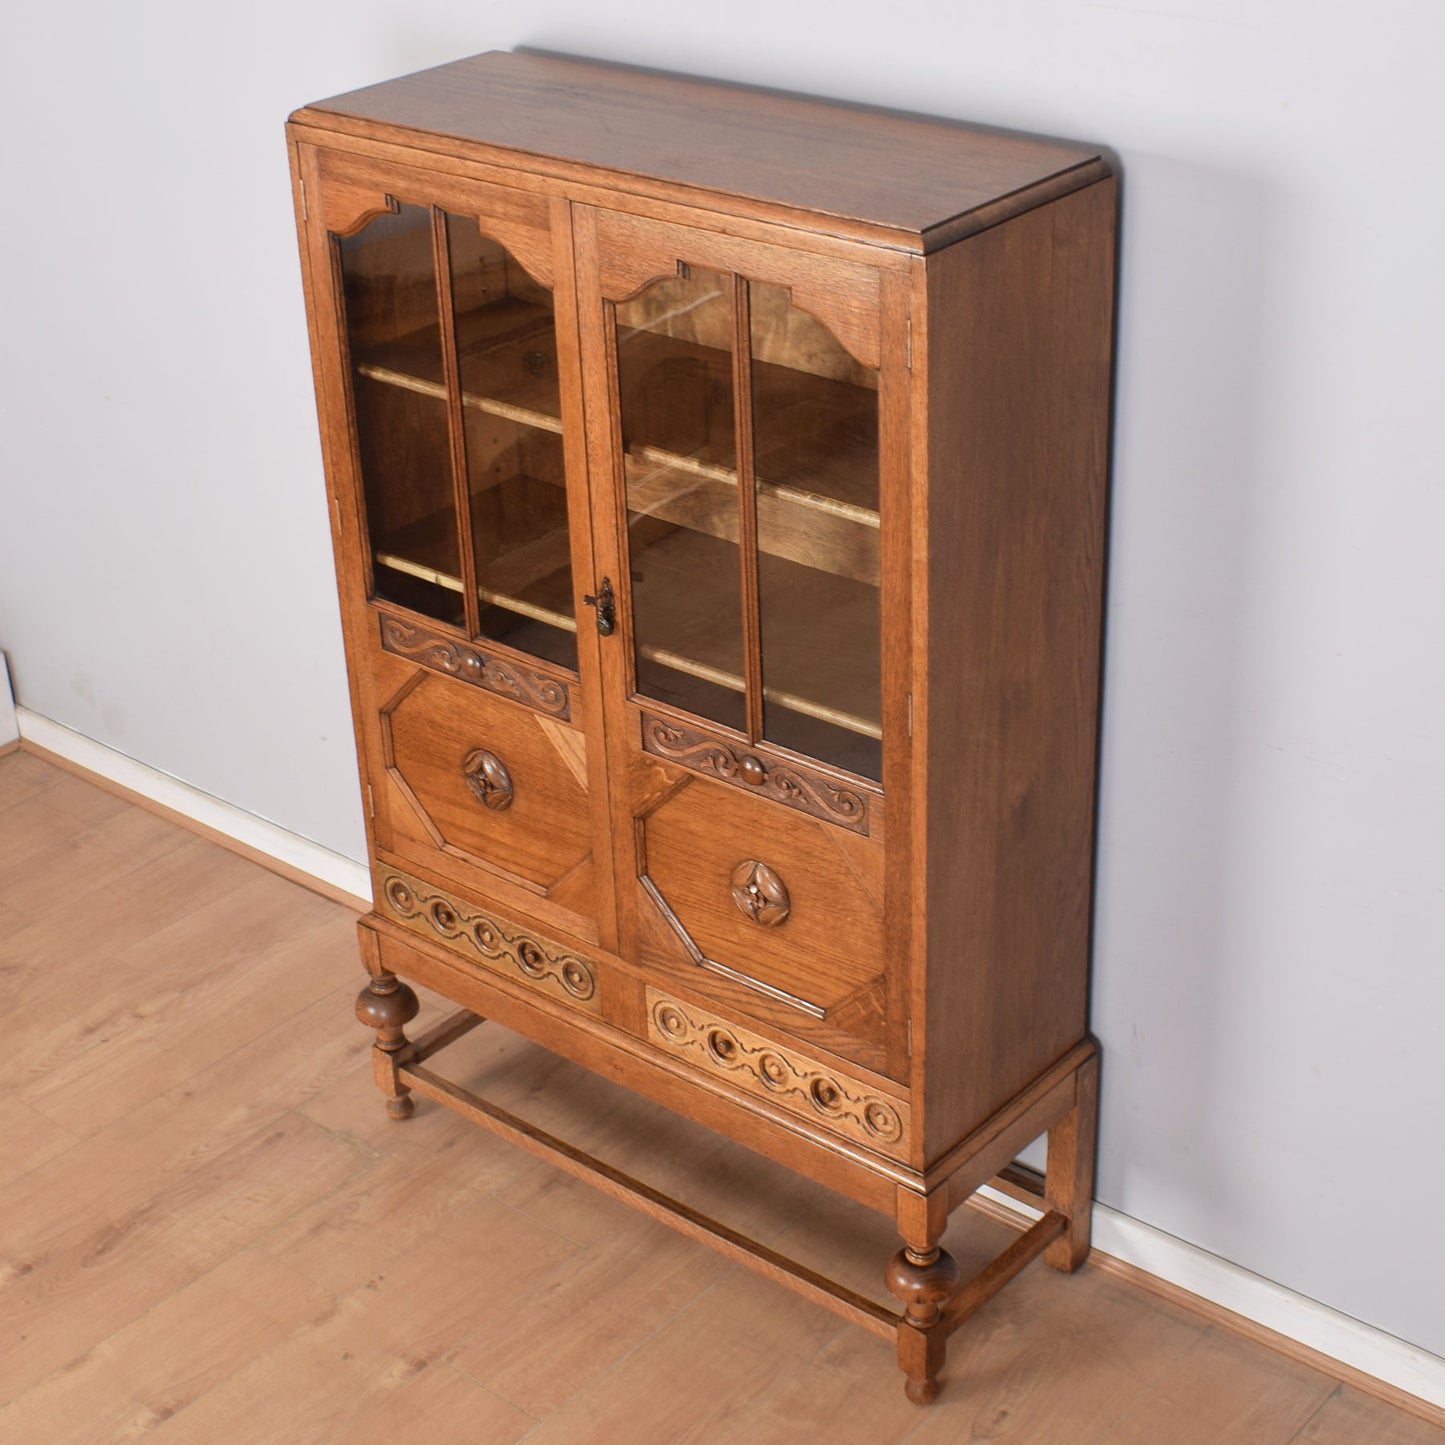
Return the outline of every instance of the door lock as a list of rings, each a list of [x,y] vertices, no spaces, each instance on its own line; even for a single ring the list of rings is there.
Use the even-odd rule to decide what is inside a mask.
[[[604,576],[599,592],[594,595],[585,595],[583,600],[586,605],[594,607],[596,611],[596,627],[599,634],[606,637],[614,633],[616,625],[615,598],[610,578]]]

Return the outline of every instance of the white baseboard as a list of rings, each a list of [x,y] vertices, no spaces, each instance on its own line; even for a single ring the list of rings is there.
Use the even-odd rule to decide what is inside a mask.
[[[4,653],[0,653],[0,750],[19,740],[20,733],[16,708],[8,668],[8,662]]]
[[[1092,1236],[1096,1250],[1160,1281],[1440,1409],[1445,1409],[1445,1360],[1108,1207],[1095,1206]],[[21,738],[253,850],[335,889],[367,900],[371,894],[366,866],[220,800],[27,709],[15,709]],[[1007,1209],[1028,1213],[1016,1200],[987,1188],[982,1192]],[[0,694],[0,741],[9,688]]]
[[[1093,1212],[1091,1238],[1096,1257],[1101,1254],[1317,1354],[1445,1411],[1445,1359],[1269,1280],[1139,1220],[1097,1203]],[[1004,1207],[1035,1218],[1040,1213],[987,1186],[980,1192]]]
[[[1445,1410],[1445,1359],[1273,1282],[1129,1216],[1096,1205],[1091,1239],[1099,1250],[1314,1351]]]
[[[255,852],[263,854],[295,872],[311,877],[330,889],[368,901],[372,894],[367,866],[217,798],[23,707],[16,709],[21,739],[145,798]]]

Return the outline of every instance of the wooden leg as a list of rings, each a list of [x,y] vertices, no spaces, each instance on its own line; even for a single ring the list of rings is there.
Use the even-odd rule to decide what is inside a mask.
[[[1046,1249],[1044,1259],[1051,1268],[1071,1273],[1081,1265],[1089,1252],[1096,1149],[1099,1061],[1097,1054],[1079,1066],[1076,1076],[1075,1107],[1048,1131],[1045,1195],[1047,1208],[1066,1217],[1069,1223],[1063,1235]]]
[[[908,1399],[918,1404],[931,1403],[939,1392],[938,1377],[946,1355],[946,1336],[941,1305],[957,1292],[961,1272],[952,1257],[935,1245],[927,1251],[916,1251],[907,1246],[892,1257],[885,1272],[886,1287],[904,1304],[905,1312],[897,1333],[899,1366],[906,1374],[905,1391]]]
[[[936,1243],[947,1224],[946,1190],[927,1196],[899,1190],[898,1224],[905,1246],[890,1259],[885,1270],[885,1286],[904,1305],[904,1314],[897,1328],[898,1361],[906,1376],[905,1390],[908,1400],[921,1405],[933,1402],[939,1391],[938,1377],[945,1360],[947,1334],[942,1306],[958,1292],[961,1274],[955,1260]]]
[[[403,1030],[419,1011],[419,1002],[413,990],[390,972],[378,970],[358,996],[356,1010],[359,1020],[376,1031],[377,1038],[373,1048],[373,1061],[377,1084],[387,1099],[387,1111],[394,1120],[406,1119],[412,1112],[414,1107],[409,1088],[401,1083],[397,1072],[401,1054],[410,1046]]]

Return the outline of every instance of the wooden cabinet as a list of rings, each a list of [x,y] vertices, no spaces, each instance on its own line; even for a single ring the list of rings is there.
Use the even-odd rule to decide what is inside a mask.
[[[303,108],[290,127],[310,323],[376,893],[360,929],[379,1082],[398,1118],[420,1092],[583,1174],[589,1161],[435,1073],[432,1056],[483,1017],[497,1020],[897,1219],[902,1245],[886,1272],[901,1313],[859,1299],[603,1169],[592,1180],[897,1340],[912,1399],[932,1398],[947,1334],[1035,1254],[1067,1270],[1087,1251],[1097,1051],[1086,1030],[1086,1000],[1116,199],[1108,163],[1087,148],[546,56],[493,53]],[[1040,1219],[986,1276],[964,1286],[938,1241],[948,1214],[1042,1131],[1050,1134]],[[429,1036],[407,1039],[416,1000],[405,979],[439,990],[462,1010]]]

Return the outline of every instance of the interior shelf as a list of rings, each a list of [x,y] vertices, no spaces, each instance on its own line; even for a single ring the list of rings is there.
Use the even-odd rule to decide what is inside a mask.
[[[762,545],[792,530],[779,509],[793,507],[820,515],[836,531],[841,523],[877,531],[876,392],[854,385],[757,362],[758,394],[771,396],[799,390],[800,375],[804,393],[782,405],[759,409],[755,457],[760,509],[776,508],[776,519],[759,517]],[[511,298],[456,318],[463,406],[557,434],[562,430],[550,310]],[[649,495],[657,505],[667,506],[666,493],[686,494],[684,475],[732,492],[735,499],[722,509],[719,493],[698,510],[711,534],[736,539],[736,469],[711,459],[706,444],[683,451],[636,440],[627,449],[629,483],[646,477]],[[443,400],[447,394],[434,332],[428,329],[364,349],[355,361],[358,373],[379,382]],[[632,364],[650,371],[692,362],[696,376],[709,376],[725,353],[668,337],[647,335],[631,339]],[[731,534],[716,528],[726,527],[725,510],[733,515]],[[820,543],[817,566],[830,549]],[[870,569],[876,581],[876,559]]]
[[[489,585],[478,583],[477,594],[480,601],[575,634],[577,621],[569,613],[572,603],[568,541],[565,528],[560,528],[484,564]],[[435,513],[390,535],[379,545],[374,563],[461,595],[465,586],[453,569],[455,550],[450,512]]]
[[[781,559],[769,559],[773,596],[785,592],[798,604],[765,621],[767,653],[779,675],[802,680],[807,691],[764,686],[765,702],[872,739],[882,737],[879,721],[869,715],[879,694],[878,673],[859,666],[858,629],[877,626],[878,591],[874,587]],[[698,555],[699,534],[679,528],[638,551],[635,559],[645,575],[650,605],[669,617],[674,636],[686,637],[686,648],[640,643],[638,653],[648,661],[740,694],[745,679],[728,663],[738,634],[707,582],[715,574]],[[576,633],[564,535],[550,534],[494,563],[476,590],[481,601],[555,628]],[[461,594],[465,585],[446,565],[449,519],[438,513],[392,536],[375,555],[375,564]],[[806,688],[811,676],[819,686]]]
[[[775,556],[762,557],[763,702],[875,739],[882,737],[877,713],[880,684],[878,651],[859,642],[878,632],[880,597],[876,586]],[[665,645],[656,625],[638,637],[638,656],[740,694],[745,689],[738,668],[737,571],[718,567],[715,540],[689,528],[673,528],[647,539],[640,532],[656,523],[633,523],[632,565],[640,615],[648,619],[665,619]],[[787,605],[769,605],[770,599],[783,599]]]
[[[556,433],[562,432],[551,309],[510,297],[488,306],[456,316],[456,333],[463,406]],[[385,343],[369,346],[357,356],[357,372],[374,380],[445,400],[447,393],[434,329],[426,328]]]
[[[811,497],[765,483],[757,489],[758,545],[761,552],[877,586],[879,576],[878,514],[827,498]],[[629,452],[626,459],[628,508],[635,515],[655,518],[734,543],[739,535],[736,474],[728,472],[719,477],[714,470],[645,447]]]

